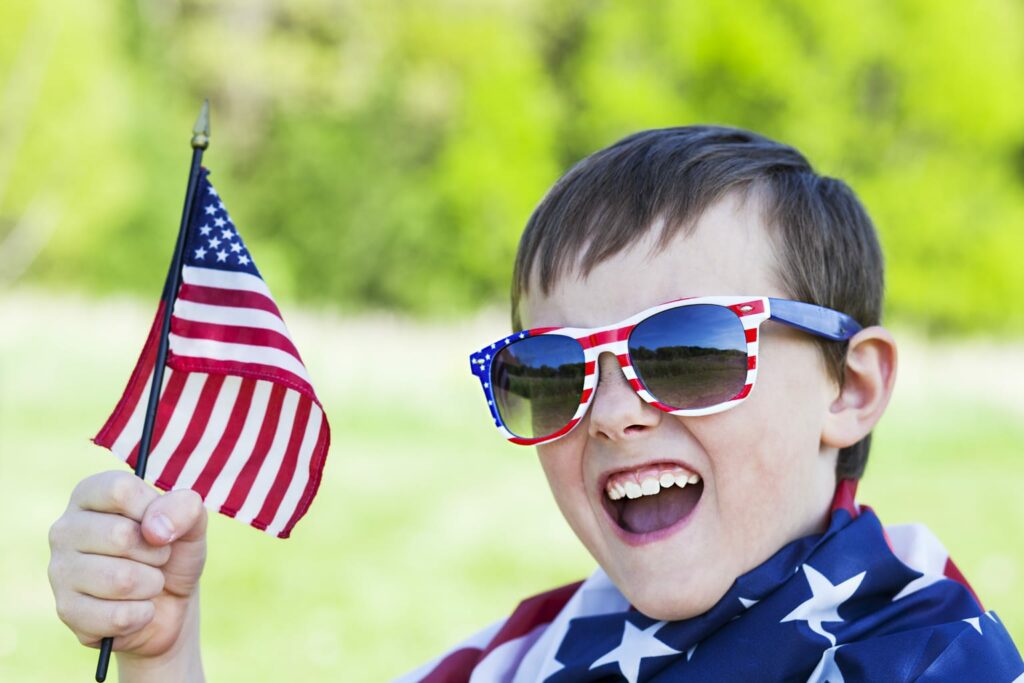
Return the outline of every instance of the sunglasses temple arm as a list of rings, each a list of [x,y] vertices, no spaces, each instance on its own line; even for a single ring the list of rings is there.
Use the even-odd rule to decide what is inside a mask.
[[[771,319],[821,337],[836,341],[845,341],[861,330],[861,325],[848,315],[831,309],[812,304],[784,299],[769,298]]]

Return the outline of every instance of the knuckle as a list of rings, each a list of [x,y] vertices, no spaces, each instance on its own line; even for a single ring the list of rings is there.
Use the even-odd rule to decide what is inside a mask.
[[[62,515],[50,526],[48,534],[48,541],[51,549],[60,546],[65,536],[67,522],[64,515]]]
[[[135,547],[137,538],[137,533],[136,524],[130,521],[127,520],[115,523],[110,530],[109,542],[114,550],[121,553],[126,553]]]
[[[109,581],[112,591],[117,595],[128,595],[136,588],[138,581],[136,572],[131,566],[112,568],[109,572]]]
[[[130,629],[136,622],[136,610],[130,605],[116,605],[111,609],[110,619],[112,631],[119,633]]]
[[[57,598],[55,602],[56,613],[61,621],[71,627],[74,617],[66,601],[59,598]]]
[[[125,476],[112,476],[109,486],[108,493],[110,501],[119,509],[123,509],[127,508],[131,501],[136,488],[133,479],[134,477],[123,473],[119,473]]]

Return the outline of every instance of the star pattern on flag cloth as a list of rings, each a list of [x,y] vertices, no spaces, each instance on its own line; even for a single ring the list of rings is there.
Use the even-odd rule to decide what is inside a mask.
[[[808,679],[808,683],[845,683],[844,677],[835,660],[835,652],[844,645],[838,645],[829,648],[824,651],[822,657],[817,666]]]
[[[835,635],[823,629],[823,622],[840,622],[845,621],[838,615],[838,608],[853,596],[866,575],[866,570],[838,584],[832,584],[828,578],[808,564],[803,564],[802,567],[812,593],[811,597],[799,605],[779,622],[806,621],[812,631],[828,639],[832,646],[836,645]]]
[[[662,621],[656,622],[642,630],[626,619],[621,644],[598,659],[590,666],[591,670],[608,664],[617,663],[622,674],[629,683],[637,683],[639,675],[641,661],[646,658],[680,654],[680,651],[674,649],[656,638],[654,634],[668,622]]]
[[[188,265],[258,274],[246,247],[223,203],[212,185],[207,185],[205,196],[198,198],[199,205],[196,210],[197,226],[189,237],[190,247],[186,255]]]

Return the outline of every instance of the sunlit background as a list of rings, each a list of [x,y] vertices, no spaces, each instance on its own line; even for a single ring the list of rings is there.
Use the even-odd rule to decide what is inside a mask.
[[[831,3],[791,0],[605,2],[517,0],[344,1],[340,0],[129,0],[109,1],[0,2],[0,487],[0,680],[87,680],[96,660],[57,619],[46,578],[47,532],[79,478],[120,464],[89,441],[119,397],[153,314],[179,220],[188,164],[190,130],[203,97],[212,100],[213,141],[204,161],[284,311],[331,420],[334,440],[319,498],[290,541],[277,541],[224,518],[214,519],[203,589],[203,655],[210,680],[386,680],[420,663],[513,608],[520,598],[587,575],[594,565],[562,522],[532,452],[505,446],[494,432],[465,360],[469,350],[507,330],[506,296],[517,238],[532,208],[559,174],[583,156],[639,129],[702,122],[741,125],[798,146],[822,172],[846,179],[860,194],[877,224],[887,261],[887,321],[901,341],[901,375],[890,412],[881,423],[860,496],[888,523],[923,521],[942,539],[983,600],[1024,644],[1024,313],[1024,1],[937,3],[919,0]]]

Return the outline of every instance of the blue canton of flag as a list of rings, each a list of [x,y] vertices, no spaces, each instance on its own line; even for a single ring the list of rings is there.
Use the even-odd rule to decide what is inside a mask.
[[[259,277],[259,273],[223,202],[212,186],[206,183],[207,195],[203,200],[197,216],[198,220],[193,221],[188,239],[188,250],[185,261],[188,265],[230,271],[251,273]]]

